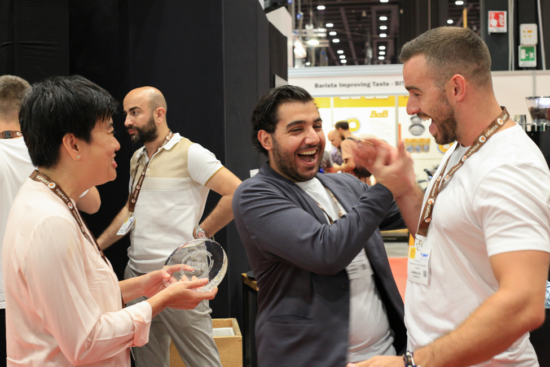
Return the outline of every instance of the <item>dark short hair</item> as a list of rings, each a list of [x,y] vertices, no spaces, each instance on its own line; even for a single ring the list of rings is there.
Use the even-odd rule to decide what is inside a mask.
[[[419,55],[424,55],[428,66],[435,78],[437,85],[440,89],[454,75],[459,74],[481,87],[492,86],[491,73],[491,58],[488,48],[482,39],[470,29],[457,27],[439,27],[427,31],[404,45],[400,55],[400,61],[404,63],[413,57]]]
[[[337,131],[340,127],[341,128],[344,130],[349,130],[349,122],[346,120],[343,120],[336,122],[334,126]]]
[[[30,87],[29,83],[25,80],[19,77],[11,75],[0,76],[0,116],[7,116],[18,113],[20,108],[21,102],[25,93]]]
[[[76,137],[90,143],[91,139],[91,132],[98,121],[103,121],[112,117],[117,108],[117,103],[107,91],[82,76],[71,76],[69,77],[54,77],[35,83],[25,95],[20,110],[20,117],[21,131],[24,137],[33,165],[46,168],[53,168],[58,164],[60,157],[60,148],[64,135],[71,133]]]
[[[304,89],[300,87],[289,85],[285,85],[272,89],[263,95],[253,112],[251,121],[253,126],[252,135],[252,143],[259,152],[267,154],[267,152],[263,147],[257,137],[259,131],[263,130],[273,135],[279,119],[278,112],[279,106],[285,103],[294,102],[301,102],[305,103],[313,101],[313,97]]]

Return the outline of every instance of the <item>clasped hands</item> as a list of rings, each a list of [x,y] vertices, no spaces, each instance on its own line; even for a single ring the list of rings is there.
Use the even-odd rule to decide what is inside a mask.
[[[388,188],[396,199],[406,194],[416,186],[416,180],[413,168],[413,162],[410,154],[406,152],[404,143],[400,141],[397,149],[381,139],[368,138],[361,141],[353,143],[354,160],[357,166],[362,166],[368,169],[375,177],[377,182]]]

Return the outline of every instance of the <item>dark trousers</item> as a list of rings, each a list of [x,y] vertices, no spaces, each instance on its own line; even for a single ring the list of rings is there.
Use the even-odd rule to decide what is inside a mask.
[[[5,309],[0,309],[0,367],[4,367],[7,366],[7,359],[6,338],[6,316]]]

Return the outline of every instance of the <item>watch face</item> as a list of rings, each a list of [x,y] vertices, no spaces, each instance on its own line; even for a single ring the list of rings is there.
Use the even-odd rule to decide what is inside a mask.
[[[179,281],[185,281],[195,279],[208,279],[209,283],[203,287],[197,290],[201,292],[208,292],[215,288],[223,279],[227,270],[228,263],[226,254],[222,247],[217,242],[207,239],[197,239],[180,246],[171,254],[165,263],[164,269],[170,273],[172,277],[164,282],[167,287]]]

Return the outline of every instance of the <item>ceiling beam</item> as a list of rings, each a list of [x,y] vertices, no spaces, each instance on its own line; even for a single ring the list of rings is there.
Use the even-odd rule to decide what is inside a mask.
[[[356,54],[355,48],[347,20],[347,16],[346,15],[344,7],[340,7],[340,12],[341,16],[347,36],[353,59],[354,59],[355,65],[359,65]]]

